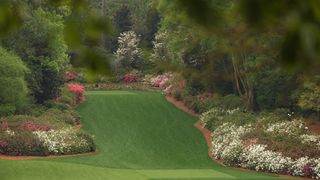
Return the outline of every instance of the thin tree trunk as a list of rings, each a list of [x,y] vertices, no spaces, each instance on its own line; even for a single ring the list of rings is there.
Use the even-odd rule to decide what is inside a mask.
[[[236,62],[234,55],[233,53],[232,56],[232,63],[234,71],[233,74],[234,74],[234,78],[238,94],[240,95],[238,96],[243,96],[243,94],[240,86],[239,77],[239,72]]]

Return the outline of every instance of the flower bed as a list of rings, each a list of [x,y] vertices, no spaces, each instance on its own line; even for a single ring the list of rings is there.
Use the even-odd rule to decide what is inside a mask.
[[[78,104],[84,101],[84,87],[79,84],[69,83],[61,90],[61,96],[54,101],[48,102],[47,107],[43,107],[40,114],[34,115],[19,115],[0,118],[0,154],[20,156],[41,156],[63,154],[77,154],[95,151],[95,145],[92,137],[89,135],[79,130],[80,116],[74,111],[74,107]]]
[[[66,126],[62,128],[56,130],[44,125],[35,124],[32,122],[27,122],[23,124],[22,128],[18,128],[14,130],[9,128],[6,130],[0,132],[0,154],[11,155],[36,155],[40,156],[62,154],[69,154],[91,152],[95,150],[95,146],[92,137],[82,132],[75,128],[70,126]]]
[[[86,84],[85,87],[86,89],[91,90],[135,90],[152,91],[159,91],[159,89],[155,87],[150,86],[148,83],[142,82],[135,82],[133,83],[109,83],[91,84]]]
[[[50,154],[65,154],[80,153],[91,152],[95,150],[95,146],[90,137],[86,135],[81,133],[77,130],[74,128],[67,128],[58,130],[42,131],[34,131],[33,134],[35,134],[39,140],[39,141],[43,143],[44,147],[47,148]]]
[[[233,123],[230,118],[237,114],[239,110],[225,110],[215,108],[201,115],[200,118],[205,127],[214,124],[213,129],[211,126],[212,134],[212,147],[211,151],[215,158],[223,161],[227,165],[246,168],[258,171],[260,171],[283,174],[289,174],[295,176],[307,177],[316,179],[320,179],[320,155],[319,144],[320,140],[319,136],[308,134],[308,129],[300,119],[294,119],[278,122],[266,122],[266,119],[257,115],[255,121],[250,120],[240,123],[235,118]],[[293,147],[301,151],[298,157],[290,155],[285,149],[290,152],[291,144],[289,143],[294,143]],[[277,149],[274,144],[285,146]],[[308,152],[311,156],[307,156]]]

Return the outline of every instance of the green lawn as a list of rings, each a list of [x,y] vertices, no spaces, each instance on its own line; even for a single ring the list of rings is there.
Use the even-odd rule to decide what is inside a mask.
[[[201,133],[193,125],[197,118],[189,115],[181,111],[166,101],[164,97],[160,93],[131,91],[91,91],[86,94],[87,101],[77,109],[81,115],[83,128],[95,136],[98,148],[98,153],[94,155],[86,155],[78,157],[69,157],[54,159],[44,159],[16,161],[0,160],[0,179],[3,180],[44,180],[56,179],[79,180],[85,179],[92,180],[115,180],[119,179],[130,180],[158,180],[163,179],[167,180],[182,179],[202,180],[217,179],[281,179],[267,174],[249,172],[223,167],[213,162],[207,155],[207,145]]]

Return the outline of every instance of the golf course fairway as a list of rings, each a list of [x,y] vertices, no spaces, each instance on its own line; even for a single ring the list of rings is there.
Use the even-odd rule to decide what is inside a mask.
[[[0,160],[0,180],[121,180],[180,180],[185,179],[196,180],[225,179],[284,179],[269,174],[252,172],[225,167],[214,162],[208,157],[207,150],[207,145],[202,133],[193,125],[198,119],[180,110],[173,105],[166,101],[165,97],[161,93],[153,92],[131,91],[90,91],[86,93],[86,102],[79,106],[77,109],[81,116],[82,128],[94,135],[97,146],[97,153],[71,157],[24,160]]]

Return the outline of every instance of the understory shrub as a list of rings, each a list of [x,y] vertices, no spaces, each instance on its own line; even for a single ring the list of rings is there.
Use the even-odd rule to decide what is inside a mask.
[[[238,96],[231,94],[230,95],[224,96],[222,96],[214,98],[213,105],[214,107],[218,107],[224,109],[237,109],[244,110],[245,108],[245,106],[242,98]]]
[[[138,82],[139,78],[138,74],[135,72],[128,72],[130,73],[126,73],[123,77],[123,81],[127,83],[129,83]]]
[[[67,71],[66,73],[65,71],[64,79],[67,81],[73,81],[77,79],[78,78],[78,74],[76,72],[72,71]]]
[[[173,75],[169,73],[167,73],[165,74],[159,75],[150,79],[150,82],[152,86],[162,88],[160,89],[164,89],[169,86],[168,83],[173,77]]]
[[[257,117],[258,118],[255,114],[242,112],[238,109],[227,110],[220,108],[213,108],[208,111],[200,115],[200,119],[204,127],[206,127],[210,130],[213,131],[218,127],[224,123],[230,122],[231,123],[238,125],[244,125],[257,121]]]
[[[67,84],[66,85],[66,86],[70,92],[71,92],[76,96],[75,103],[78,104],[82,103],[85,99],[84,95],[85,91],[85,90],[84,86],[83,86],[79,84],[73,83],[69,83]]]
[[[7,115],[13,115],[16,111],[20,109],[26,104],[28,91],[25,79],[25,76],[28,70],[20,58],[16,55],[10,52],[8,52],[4,49],[0,47],[0,104],[0,116]]]

